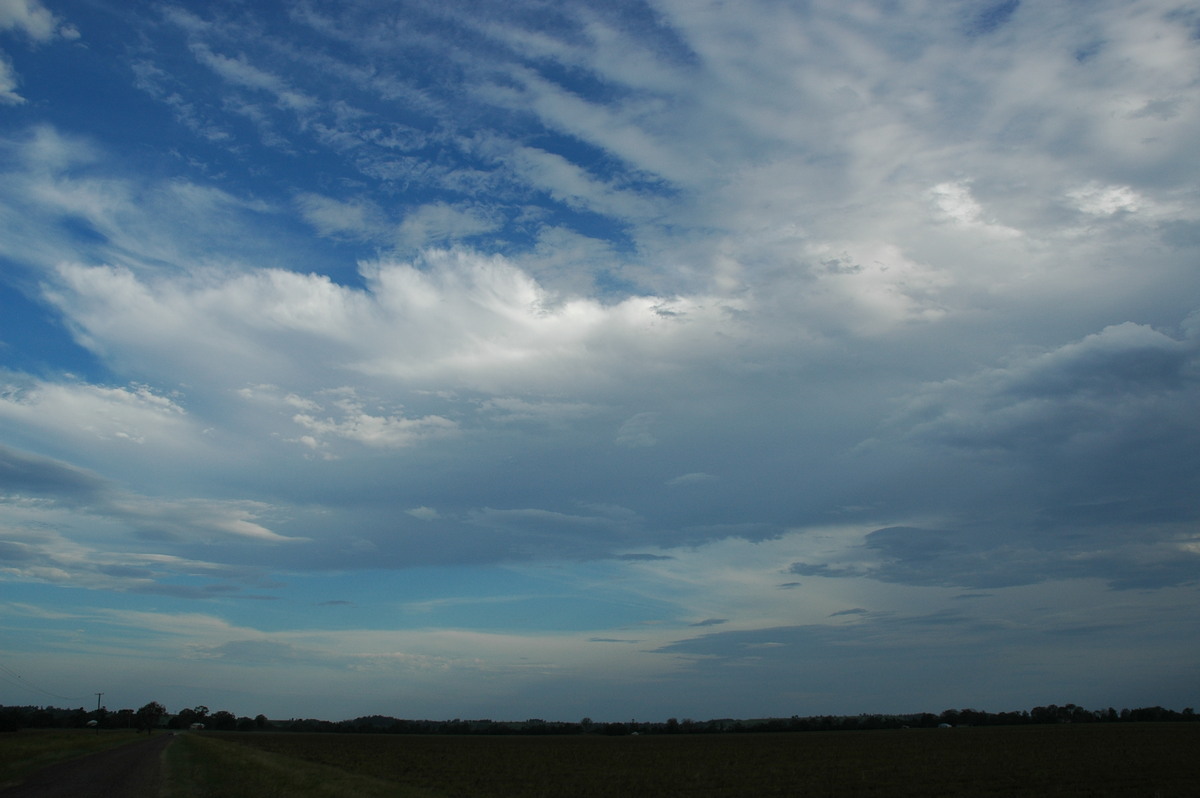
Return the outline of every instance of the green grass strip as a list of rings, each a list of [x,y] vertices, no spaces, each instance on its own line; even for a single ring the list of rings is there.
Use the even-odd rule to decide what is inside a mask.
[[[261,750],[207,735],[183,734],[165,752],[165,798],[295,798],[299,796],[321,798],[440,798],[440,794],[415,789],[390,781],[354,773],[339,767]]]
[[[4,789],[21,781],[33,773],[56,763],[135,742],[142,738],[128,731],[60,730],[44,730],[38,729],[0,734],[0,789]]]

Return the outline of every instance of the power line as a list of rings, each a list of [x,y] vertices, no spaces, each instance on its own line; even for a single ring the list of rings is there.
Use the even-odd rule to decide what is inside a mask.
[[[51,692],[29,682],[17,672],[0,662],[0,680],[23,689],[61,700],[72,701],[82,700],[82,697],[70,697]]]

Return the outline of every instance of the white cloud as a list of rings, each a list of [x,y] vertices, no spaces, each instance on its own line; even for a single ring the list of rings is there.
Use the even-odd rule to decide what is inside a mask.
[[[327,277],[274,270],[243,274],[229,274],[215,270],[184,278],[144,281],[128,269],[64,264],[58,268],[59,283],[48,296],[74,319],[86,344],[118,357],[150,357],[157,367],[177,372],[180,380],[189,380],[188,374],[204,374],[222,384],[241,374],[254,374],[261,378],[273,373],[291,373],[300,365],[272,350],[269,340],[279,332],[309,338],[336,349],[345,344],[359,322],[369,323],[370,312],[360,295],[336,286]]]
[[[130,528],[152,539],[242,541],[246,544],[296,542],[267,530],[256,520],[265,507],[233,502],[201,502],[167,503],[130,495],[113,493],[89,504],[47,501],[51,493],[35,498],[11,493],[2,499],[4,548],[0,552],[0,571],[10,580],[47,582],[104,591],[175,596],[180,598],[203,599],[261,589],[270,583],[257,568],[148,551],[144,540],[138,549],[129,539]]]
[[[428,507],[422,506],[404,511],[413,517],[423,520],[433,520],[440,517],[436,509]]]
[[[658,104],[652,101],[644,105],[634,102],[626,106],[604,105],[593,103],[526,69],[510,66],[510,78],[520,83],[521,91],[506,91],[498,86],[483,87],[488,101],[536,113],[548,127],[579,138],[623,160],[646,175],[657,175],[673,181],[693,172],[683,155],[675,151],[653,131],[648,131],[641,123],[647,112],[655,109]],[[589,192],[576,192],[576,188],[590,182],[568,162],[549,153],[531,148],[522,148],[515,154],[525,161],[525,168],[540,172],[552,185],[561,180],[566,182],[565,197],[586,197]]]
[[[375,416],[365,412],[363,405],[355,400],[344,400],[335,404],[340,417],[327,416],[319,418],[306,414],[298,414],[293,417],[294,422],[318,436],[331,436],[343,438],[374,447],[391,448],[407,446],[419,441],[454,434],[457,430],[457,424],[449,419],[434,415],[417,418],[408,418],[398,415]]]
[[[534,249],[521,258],[522,267],[549,290],[569,295],[595,295],[600,293],[597,283],[608,278],[624,279],[635,285],[642,285],[637,267],[630,263],[608,241],[583,235],[562,227],[548,226],[540,229]]]
[[[589,9],[578,9],[578,34],[585,44],[578,42],[570,43],[545,32],[520,27],[503,18],[483,18],[463,13],[455,13],[455,18],[464,25],[471,26],[514,49],[527,58],[536,60],[547,59],[598,74],[615,83],[653,91],[680,90],[686,87],[687,76],[654,50],[653,32],[617,28]]]
[[[24,140],[4,142],[13,160],[24,170],[25,174],[35,176],[58,175],[70,168],[95,162],[99,154],[95,145],[82,137],[67,135],[48,125],[39,125],[30,130]],[[13,170],[14,177],[21,173]]]
[[[232,84],[262,91],[273,95],[281,106],[293,111],[304,111],[314,106],[316,100],[291,86],[286,80],[265,70],[256,67],[243,56],[233,58],[212,52],[207,46],[200,44],[193,44],[191,50],[197,60],[214,71],[218,75]]]
[[[633,192],[625,191],[595,178],[575,164],[559,155],[527,147],[519,147],[505,157],[506,164],[533,187],[546,191],[555,199],[568,205],[623,219],[639,220],[656,215],[655,202]]]
[[[866,334],[891,331],[898,323],[935,320],[947,312],[944,297],[956,278],[952,274],[915,261],[895,245],[870,242],[837,242],[820,246],[813,254],[819,265],[816,290],[822,292],[823,312],[840,318],[839,323]]]
[[[370,239],[378,236],[386,224],[383,212],[372,202],[366,199],[343,201],[311,193],[305,193],[298,197],[296,201],[304,218],[321,236],[340,235],[347,235],[358,238]]]
[[[262,235],[261,225],[274,211],[272,206],[252,197],[238,197],[214,186],[180,179],[148,180],[115,169],[110,156],[90,140],[67,134],[51,126],[38,126],[13,141],[2,142],[10,165],[0,186],[0,252],[49,273],[65,262],[107,263],[133,270],[154,270],[163,265],[182,271],[195,264],[219,265],[229,270],[245,256],[257,258],[273,251],[274,257],[287,256],[289,247]],[[46,230],[65,227],[77,235],[45,235]]]
[[[0,0],[0,30],[16,30],[24,33],[36,41],[46,41],[53,37],[59,23],[55,16],[38,0]]]
[[[0,400],[5,475],[0,561],[6,579],[81,586],[106,614],[78,613],[78,627],[110,625],[85,666],[125,675],[139,657],[171,659],[171,680],[230,697],[229,683],[329,700],[313,710],[278,697],[284,712],[355,714],[354,700],[310,688],[337,682],[381,712],[379,686],[397,683],[396,704],[433,715],[563,714],[611,690],[610,706],[747,715],[750,706],[865,700],[862,683],[937,702],[958,696],[928,676],[928,651],[952,652],[956,670],[937,674],[966,687],[979,672],[1020,696],[1011,674],[1032,660],[1069,672],[1068,631],[1093,651],[1129,651],[1151,621],[1176,617],[1173,642],[1144,650],[1176,657],[1194,603],[1177,586],[1195,581],[1196,375],[1196,25],[1168,0],[1097,0],[1082,7],[1026,3],[992,25],[968,4],[661,2],[652,7],[407,6],[401,17],[367,2],[298,7],[269,21],[250,3],[231,17],[202,5],[79,19],[94,46],[70,54],[114,67],[113,97],[147,113],[121,136],[62,105],[51,72],[32,82],[0,67],[0,96],[40,123],[1,142],[0,257],[13,266],[14,316],[45,339],[4,332],[19,368]],[[0,27],[41,43],[75,34],[37,3],[0,0]],[[206,614],[124,611],[143,593],[165,608],[205,599]],[[226,598],[277,598],[269,620],[241,601],[234,624]],[[797,651],[824,681],[795,695]],[[126,642],[130,628],[154,638],[143,651]],[[64,620],[55,641],[84,638]],[[1138,665],[1149,684],[1164,670]]]
[[[11,64],[2,52],[0,52],[0,104],[11,105],[18,105],[24,103],[25,99],[16,92],[19,82]]]
[[[1021,235],[1018,230],[991,222],[984,218],[984,209],[971,193],[969,182],[965,181],[940,183],[930,190],[930,195],[941,217],[949,222],[970,228],[977,228],[990,234],[1004,237]]]
[[[451,206],[442,202],[421,206],[406,215],[397,232],[398,240],[409,247],[421,248],[439,245],[499,229],[500,223],[481,208]]]
[[[116,444],[150,445],[159,450],[173,448],[181,437],[191,438],[196,434],[183,408],[171,398],[155,392],[147,386],[109,387],[21,379],[10,381],[0,388],[0,419],[10,424],[38,428],[70,438]]]
[[[658,421],[658,414],[653,412],[643,412],[635,415],[626,420],[619,428],[616,438],[616,443],[622,446],[636,448],[654,447],[658,442],[653,432],[654,428]]]
[[[72,319],[87,346],[132,366],[140,362],[192,383],[203,373],[211,386],[267,378],[278,384],[302,388],[316,376],[344,374],[346,369],[407,384],[448,388],[538,391],[548,387],[599,385],[618,376],[604,370],[651,368],[655,359],[685,355],[701,346],[719,346],[737,332],[725,315],[729,302],[705,303],[702,298],[668,300],[637,296],[611,306],[584,299],[558,300],[507,260],[458,250],[426,252],[420,267],[388,260],[363,266],[367,291],[339,286],[325,277],[270,269],[244,274],[197,270],[189,277],[159,276],[143,279],[128,269],[62,264],[49,298]],[[622,351],[641,351],[643,362],[622,362]]]
[[[24,34],[35,42],[47,42],[57,34],[69,41],[79,39],[78,29],[71,25],[60,25],[60,20],[37,0],[0,0],[0,31],[14,30]],[[21,105],[27,100],[16,92],[20,80],[4,52],[0,50],[0,105]]]
[[[545,400],[533,401],[518,397],[494,397],[479,404],[479,411],[491,419],[504,423],[539,422],[554,425],[560,427],[601,413],[603,408],[592,403]]]
[[[1110,216],[1121,211],[1133,213],[1139,211],[1144,201],[1128,186],[1105,186],[1094,182],[1068,191],[1067,195],[1083,212],[1098,216]]]
[[[667,481],[667,485],[674,486],[690,485],[701,484],[716,481],[720,478],[713,475],[702,472],[692,472],[675,477]]]

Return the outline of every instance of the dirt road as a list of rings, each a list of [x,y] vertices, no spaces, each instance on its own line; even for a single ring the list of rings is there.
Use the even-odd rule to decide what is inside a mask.
[[[0,791],[1,798],[121,798],[157,798],[162,788],[161,754],[174,738],[172,734],[160,734],[130,744],[53,765],[28,777],[22,784]]]

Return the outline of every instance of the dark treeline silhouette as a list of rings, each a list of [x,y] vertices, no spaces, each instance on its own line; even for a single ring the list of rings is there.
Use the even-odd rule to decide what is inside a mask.
[[[1157,706],[1132,709],[1089,710],[1074,704],[1050,705],[1029,710],[993,713],[974,709],[948,709],[940,713],[797,716],[787,718],[687,720],[671,718],[664,722],[593,722],[589,717],[577,722],[548,721],[534,718],[523,721],[463,720],[414,720],[375,715],[337,722],[314,719],[269,720],[261,714],[254,718],[236,716],[226,711],[209,712],[204,705],[162,716],[159,726],[168,729],[189,729],[200,725],[207,730],[251,732],[266,731],[406,734],[549,735],[711,734],[715,733],[831,731],[1075,723],[1194,722],[1198,718],[1191,707],[1178,711]],[[67,728],[138,729],[138,713],[128,708],[116,711],[27,706],[0,706],[0,731],[15,731],[22,728]]]
[[[82,708],[68,709],[45,706],[0,706],[0,732],[18,730],[24,728],[88,728],[140,730],[146,727],[145,715],[148,708],[157,705],[153,702],[140,710],[126,709],[110,712],[106,707],[90,710]],[[209,714],[207,707],[200,706],[193,709],[184,709],[175,714],[162,713],[161,717],[155,715],[153,720],[157,728],[180,730],[190,728],[195,724],[201,724],[206,729],[225,731],[251,731],[268,729],[269,721],[261,714],[254,718],[238,717],[224,710]],[[157,709],[165,710],[160,704]]]

